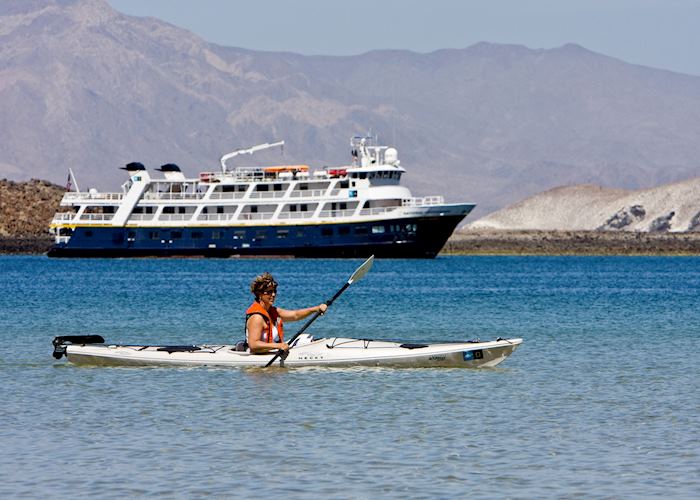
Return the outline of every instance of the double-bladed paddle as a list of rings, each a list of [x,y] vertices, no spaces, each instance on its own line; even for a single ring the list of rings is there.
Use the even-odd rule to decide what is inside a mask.
[[[327,306],[331,306],[334,301],[353,283],[363,278],[370,270],[373,264],[374,256],[372,255],[359,267],[357,269],[347,281],[336,293],[333,297],[326,302]],[[313,317],[292,337],[288,344],[291,346],[294,341],[322,314],[320,311],[315,313]],[[279,351],[264,367],[268,367],[274,363],[276,359],[280,357],[284,351]]]

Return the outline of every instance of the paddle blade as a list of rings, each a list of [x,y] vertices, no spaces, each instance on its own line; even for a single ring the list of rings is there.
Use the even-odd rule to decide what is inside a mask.
[[[370,270],[373,264],[374,260],[374,255],[372,255],[358,268],[348,280],[348,284],[352,284],[354,282],[358,281],[364,277]]]

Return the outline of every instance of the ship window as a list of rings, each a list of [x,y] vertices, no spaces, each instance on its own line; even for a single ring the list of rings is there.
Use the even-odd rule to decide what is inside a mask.
[[[273,186],[273,190],[276,191],[282,191],[283,189],[283,185],[281,184],[274,184]]]
[[[258,207],[256,206],[251,206],[250,209],[250,213],[257,213],[258,211]]]
[[[329,237],[333,235],[333,228],[331,227],[325,227],[321,229],[321,235],[327,237]]]
[[[257,230],[255,234],[255,239],[257,240],[261,240],[266,238],[266,230]]]
[[[279,229],[281,230],[277,230],[277,238],[280,239],[284,239],[288,237],[289,231],[285,229]]]
[[[84,234],[85,236],[86,237],[92,237],[93,235],[93,231],[91,230],[87,230],[87,232],[86,230]]]
[[[297,238],[303,238],[304,236],[304,230],[302,229],[297,229],[296,234]]]
[[[308,211],[308,205],[306,204],[302,204],[301,207],[301,211],[304,212]]]
[[[355,234],[360,235],[368,234],[368,230],[367,227],[363,226],[358,226],[354,228],[354,230]]]
[[[185,214],[186,212],[186,207],[178,207],[178,213],[181,214]]]
[[[359,178],[361,179],[365,179],[367,178],[367,174],[366,172],[363,172],[359,173]]]
[[[159,238],[159,232],[157,231],[150,231],[149,234],[149,239],[154,240],[160,239]]]
[[[295,205],[290,205],[289,207],[289,211],[292,212],[296,212],[297,210],[297,206]]]
[[[338,231],[339,233],[339,235],[346,235],[350,233],[350,228],[346,226],[342,226],[344,227],[340,227]]]
[[[374,172],[370,172],[368,175],[369,180],[370,179],[374,179],[375,175],[375,173]]]
[[[345,189],[349,187],[349,182],[348,180],[344,180],[344,181],[339,182],[339,184],[338,184],[340,189]]]
[[[165,208],[164,206],[162,213],[167,214],[174,214],[175,212],[175,207],[171,206],[166,206]]]
[[[372,226],[372,233],[375,234],[380,234],[385,233],[386,230],[384,226],[382,225],[378,225],[380,226]]]
[[[216,213],[219,214],[223,214],[224,212],[224,207],[222,206],[217,206],[216,209]]]
[[[171,231],[170,236],[171,239],[181,239],[182,237],[182,231]]]
[[[248,186],[244,185],[224,185],[220,187],[221,192],[241,192],[246,190]],[[217,190],[218,192],[218,187]]]
[[[298,189],[301,190],[308,190],[308,184],[299,184]]]
[[[246,232],[243,230],[236,230],[238,231],[234,231],[233,238],[234,239],[244,239],[245,237]]]
[[[222,239],[223,237],[223,233],[220,231],[213,231],[212,234],[212,239]]]
[[[257,186],[256,187],[256,191],[269,191],[269,185],[265,184],[261,184]]]
[[[59,236],[71,236],[73,232],[73,230],[69,228],[59,228]]]
[[[191,233],[191,238],[194,239],[200,239],[203,237],[203,233],[200,231],[195,231]]]
[[[127,237],[132,240],[134,240],[136,236],[136,232],[134,231],[128,231]]]

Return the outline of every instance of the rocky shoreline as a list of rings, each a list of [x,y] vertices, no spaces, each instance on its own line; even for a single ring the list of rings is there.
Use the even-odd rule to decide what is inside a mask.
[[[485,231],[481,230],[456,233],[450,238],[440,255],[607,255],[700,255],[700,232],[684,233],[646,233],[583,231]],[[0,238],[0,254],[43,254],[47,252],[54,240],[49,234],[45,236]]]
[[[49,249],[53,243],[54,239],[48,234],[44,237],[7,238],[0,238],[0,254],[7,254],[11,255],[24,254],[30,255],[45,254]]]
[[[440,254],[445,255],[665,255],[700,255],[700,232],[660,233],[612,231],[518,231],[492,230],[470,230],[455,233],[448,241]]]

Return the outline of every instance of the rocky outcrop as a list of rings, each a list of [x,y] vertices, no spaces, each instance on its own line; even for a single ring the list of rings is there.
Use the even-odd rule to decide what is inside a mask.
[[[46,251],[51,243],[52,239],[48,232],[49,224],[53,216],[57,210],[65,189],[47,181],[33,179],[27,182],[16,182],[4,179],[0,181],[0,253],[40,253]]]
[[[623,229],[630,226],[632,224],[643,220],[646,214],[645,209],[640,205],[635,205],[631,207],[625,207],[616,213],[606,221],[604,225],[600,226],[598,230],[616,230]]]

